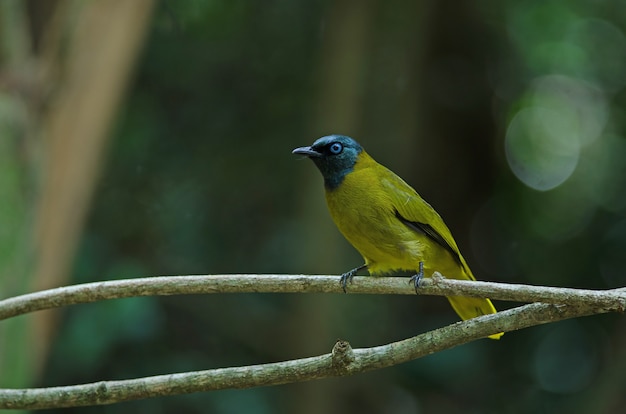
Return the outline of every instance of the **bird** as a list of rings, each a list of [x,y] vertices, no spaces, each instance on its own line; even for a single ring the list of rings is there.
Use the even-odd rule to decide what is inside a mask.
[[[327,206],[333,221],[346,239],[362,256],[365,263],[343,274],[340,279],[344,292],[356,273],[364,268],[373,276],[386,275],[396,271],[417,272],[410,280],[418,291],[420,279],[436,271],[449,278],[464,280],[476,280],[451,233],[441,217],[410,185],[392,171],[375,161],[355,139],[344,135],[330,135],[319,138],[312,145],[293,149],[293,154],[306,156],[313,161],[323,176]],[[458,296],[447,297],[454,311],[464,320],[497,312],[490,299]],[[488,336],[493,339],[499,339],[503,332]]]

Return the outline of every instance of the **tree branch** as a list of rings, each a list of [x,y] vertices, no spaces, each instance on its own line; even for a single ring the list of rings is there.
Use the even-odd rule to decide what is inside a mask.
[[[234,389],[273,385],[349,375],[399,364],[500,332],[506,332],[570,318],[615,311],[624,311],[626,304],[626,288],[601,291],[451,280],[436,275],[424,280],[420,287],[420,294],[445,295],[464,295],[516,301],[539,301],[552,303],[535,303],[457,323],[404,340],[372,348],[352,349],[347,341],[337,341],[331,353],[320,356],[267,364],[171,374],[119,381],[105,381],[79,385],[32,389],[0,389],[0,409],[37,409],[107,404],[138,399],[224,389]],[[342,293],[337,276],[259,275],[221,275],[217,276],[182,276],[146,278],[90,283],[42,291],[0,301],[0,320],[39,310],[109,299],[140,296],[210,293],[274,292],[291,293]],[[385,278],[359,277],[349,288],[348,293],[391,294],[415,294],[413,287],[407,283],[407,278]]]
[[[338,276],[292,275],[242,275],[163,276],[88,283],[40,291],[11,298],[0,301],[0,320],[32,312],[77,304],[113,299],[144,296],[159,296],[193,294],[238,293],[342,293]],[[595,306],[623,312],[626,308],[626,288],[607,290],[591,290],[564,288],[447,279],[436,273],[432,278],[424,278],[420,283],[419,293],[424,295],[488,297],[492,299],[521,302],[537,302]],[[415,294],[415,290],[405,277],[355,277],[353,282],[348,288],[348,294]]]
[[[589,307],[535,303],[467,321],[457,323],[404,340],[372,348],[354,349],[345,341],[338,341],[330,354],[276,363],[163,375],[120,381],[104,381],[81,385],[20,390],[0,389],[0,408],[17,409],[40,409],[107,404],[137,399],[225,389],[237,389],[297,382],[349,375],[390,366],[409,361],[502,331],[508,331],[550,322],[602,312]]]

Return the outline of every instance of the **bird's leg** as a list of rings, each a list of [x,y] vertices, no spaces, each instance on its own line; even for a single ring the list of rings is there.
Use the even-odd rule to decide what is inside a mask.
[[[348,282],[352,283],[353,278],[357,272],[367,267],[367,264],[364,264],[351,270],[341,275],[340,279],[340,283],[345,294],[346,293],[348,292],[346,290]]]
[[[419,284],[421,280],[424,276],[424,264],[421,260],[419,263],[419,269],[418,273],[411,277],[409,281],[409,284],[413,283],[417,295],[418,292]]]

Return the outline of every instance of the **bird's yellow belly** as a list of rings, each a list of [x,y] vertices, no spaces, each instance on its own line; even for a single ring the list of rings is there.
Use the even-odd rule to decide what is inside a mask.
[[[420,261],[428,254],[428,244],[417,234],[402,223],[396,218],[392,207],[387,205],[381,200],[372,200],[371,188],[369,194],[357,191],[327,194],[327,200],[330,213],[337,226],[346,239],[355,247],[364,258],[370,274],[382,274],[398,270],[418,270]]]

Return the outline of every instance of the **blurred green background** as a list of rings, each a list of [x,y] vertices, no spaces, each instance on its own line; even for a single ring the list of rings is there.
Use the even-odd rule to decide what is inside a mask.
[[[4,0],[0,5],[0,298],[66,284],[157,275],[241,273],[292,273],[339,274],[362,263],[360,257],[335,229],[326,210],[321,177],[311,162],[290,155],[292,149],[337,132],[355,137],[372,156],[412,184],[444,217],[476,276],[481,280],[601,289],[626,286],[626,8],[621,0],[437,1],[243,1],[26,1]],[[233,294],[118,300],[19,317],[0,324],[0,387],[53,386],[285,360],[329,352],[338,337],[356,347],[372,346],[405,338],[458,320],[445,299],[435,297]],[[626,408],[626,323],[623,315],[602,315],[508,333],[499,341],[482,340],[399,366],[352,377],[257,389],[215,392],[67,410],[84,413],[383,413],[559,413],[622,413]],[[495,303],[501,310],[515,305]]]

